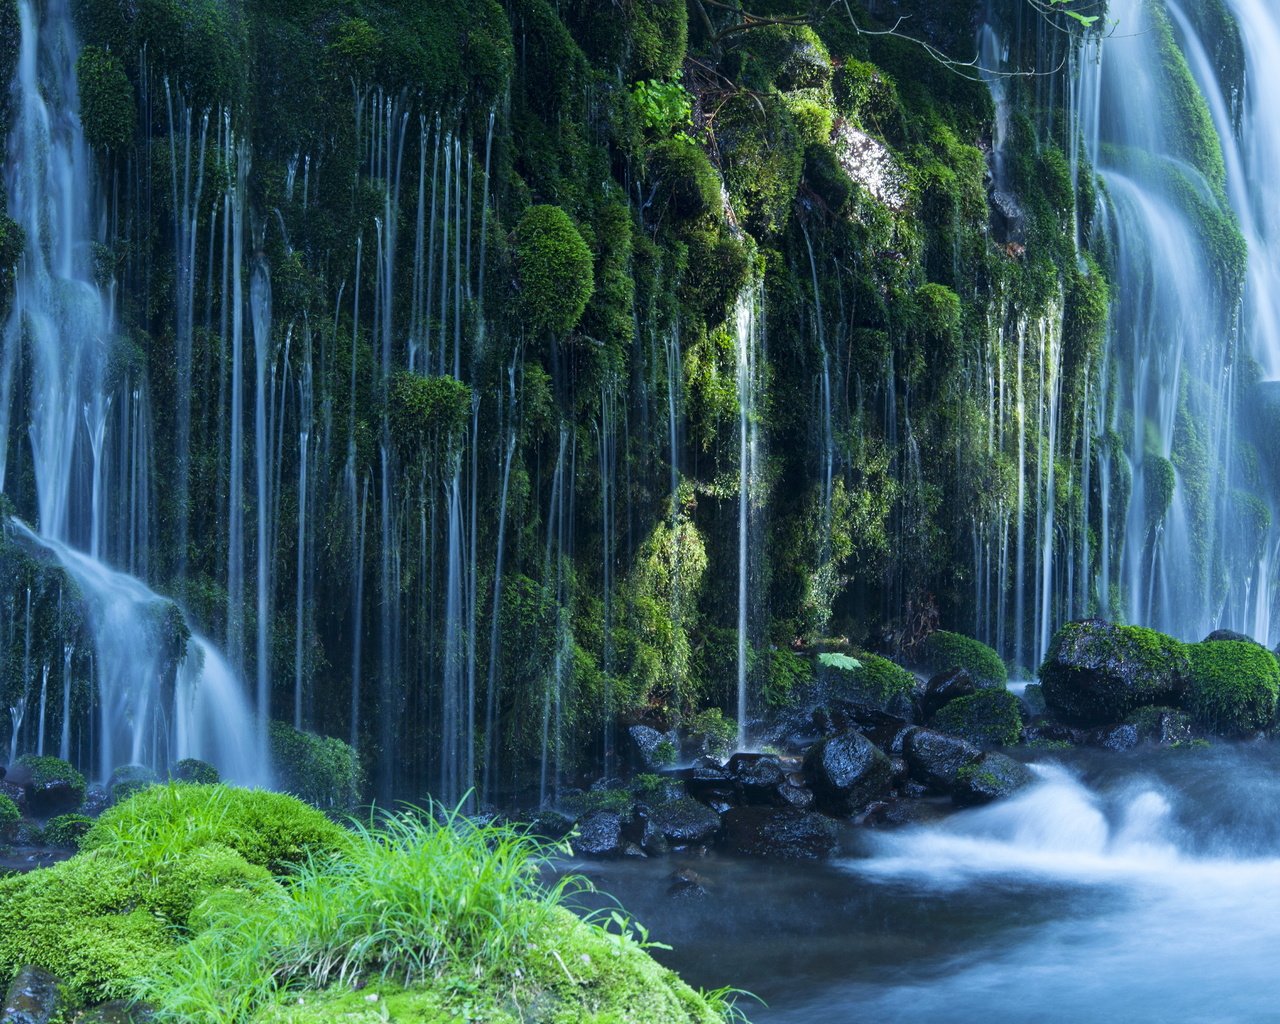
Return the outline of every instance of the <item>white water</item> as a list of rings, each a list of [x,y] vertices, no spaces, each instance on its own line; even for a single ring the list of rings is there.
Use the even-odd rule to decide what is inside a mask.
[[[10,214],[26,232],[26,247],[19,265],[14,310],[5,330],[0,390],[0,437],[6,438],[19,396],[27,389],[31,458],[37,486],[38,534],[14,520],[9,527],[28,547],[56,560],[80,587],[93,635],[96,727],[91,731],[96,771],[104,778],[117,765],[140,762],[162,769],[181,757],[200,756],[213,761],[226,776],[245,783],[265,783],[270,771],[243,688],[217,651],[203,638],[193,637],[180,664],[175,662],[171,635],[176,608],[137,579],[103,563],[108,480],[104,462],[111,424],[107,413],[116,397],[106,389],[104,370],[113,341],[108,304],[95,281],[90,261],[97,190],[79,118],[75,66],[78,50],[67,0],[51,0],[43,6],[43,22],[31,0],[18,0],[22,37],[14,88],[18,110],[5,161]],[[137,487],[138,425],[125,415],[120,447],[134,452],[131,487]],[[70,753],[69,676],[65,667],[59,749]],[[47,674],[41,695],[35,751],[44,751],[48,698]],[[140,386],[125,378],[122,404],[141,411]],[[17,379],[16,368],[24,346],[31,373],[29,385]],[[132,493],[122,506],[146,515],[146,498]],[[0,446],[0,488],[11,452]],[[130,525],[128,537],[146,536],[144,523]],[[23,708],[14,713],[15,734],[11,753],[19,753],[16,734]],[[128,564],[140,561],[129,544]]]

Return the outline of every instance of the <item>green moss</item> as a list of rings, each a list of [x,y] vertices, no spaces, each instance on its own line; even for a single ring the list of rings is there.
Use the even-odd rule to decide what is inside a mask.
[[[271,722],[269,733],[272,762],[280,787],[313,805],[328,810],[353,811],[361,801],[364,781],[363,774],[357,753],[350,745],[338,739],[296,730],[283,722]]]
[[[720,708],[712,707],[692,715],[685,723],[685,730],[694,737],[703,739],[710,754],[723,758],[733,752],[737,737],[737,726],[733,720],[725,717]]]
[[[472,392],[470,387],[451,376],[425,376],[408,371],[396,371],[391,376],[388,399],[392,435],[400,455],[407,463],[416,465],[424,458],[434,458],[443,462],[456,448],[465,432],[472,409]]]
[[[220,773],[213,765],[198,759],[189,758],[178,761],[173,767],[172,776],[175,781],[204,785],[217,785],[221,780]]]
[[[93,146],[119,150],[127,148],[133,141],[136,121],[134,95],[123,64],[117,57],[95,46],[86,46],[81,51],[76,67],[83,128],[86,140]]]
[[[760,239],[781,231],[789,220],[792,202],[796,195],[804,163],[804,145],[793,118],[783,97],[766,95],[761,97],[738,94],[727,100],[720,110],[714,125],[716,141],[723,160],[725,181],[735,210],[755,238]]]
[[[82,838],[94,824],[93,819],[81,814],[65,814],[51,819],[44,827],[41,834],[43,842],[50,846],[65,849],[78,849]]]
[[[594,290],[594,283],[591,251],[565,211],[554,205],[535,205],[526,211],[517,225],[515,236],[515,255],[521,290],[519,298],[525,324],[536,333],[566,334],[577,325]]]
[[[974,694],[950,701],[938,711],[931,724],[936,729],[957,736],[983,747],[1009,746],[1017,743],[1021,736],[1022,724],[1019,702],[1015,695],[1003,689],[983,689]]]
[[[948,337],[958,330],[961,322],[962,310],[961,301],[954,291],[943,285],[928,283],[916,289],[914,296],[919,328],[927,334],[939,337]]]
[[[1157,48],[1166,87],[1163,101],[1156,112],[1164,124],[1166,136],[1174,140],[1181,156],[1194,166],[1213,184],[1220,189],[1225,186],[1225,167],[1220,143],[1208,106],[1176,40],[1171,22],[1163,6],[1148,3],[1143,9],[1151,24],[1152,37]]]
[[[785,647],[775,647],[768,650],[764,686],[764,702],[770,707],[785,707],[791,702],[793,694],[808,687],[813,679],[813,667],[806,658]]]
[[[1191,682],[1186,698],[1186,707],[1198,724],[1217,734],[1227,736],[1245,735],[1269,727],[1275,718],[1280,685],[1280,665],[1270,651],[1256,644],[1242,641],[1210,641],[1187,646],[1191,664]]]
[[[82,802],[86,791],[86,780],[82,773],[67,762],[57,757],[26,755],[18,759],[17,764],[27,769],[31,775],[31,785],[33,789],[38,790],[53,786],[67,786],[77,797],[77,802]]]
[[[1176,484],[1176,474],[1171,462],[1157,455],[1147,453],[1143,463],[1143,468],[1147,519],[1149,523],[1159,522],[1171,506]]]
[[[153,787],[106,811],[81,842],[82,851],[102,850],[133,865],[158,871],[208,845],[226,846],[254,865],[280,871],[310,855],[341,849],[346,844],[345,832],[319,811],[290,796],[257,790],[175,783]]]
[[[1002,660],[994,650],[981,642],[954,632],[939,630],[929,634],[925,641],[922,652],[922,666],[932,674],[959,668],[966,669],[978,687],[1004,687],[1008,682],[1007,670]]]
[[[708,229],[689,232],[682,236],[687,246],[685,267],[677,289],[681,304],[708,326],[717,326],[724,323],[737,297],[749,278],[751,267],[750,255],[743,243],[726,230]],[[726,386],[732,388],[734,383],[730,376]]]
[[[21,820],[21,813],[13,800],[4,794],[0,794],[0,829],[6,826],[11,825]]]
[[[216,108],[224,104],[237,108],[243,101],[248,46],[245,24],[237,15],[239,8],[213,0],[139,0],[133,24],[133,45],[138,50],[145,50],[152,71],[168,76],[174,87],[195,107],[206,106]]]
[[[650,177],[656,187],[655,205],[659,219],[682,221],[718,216],[721,208],[720,180],[704,151],[694,143],[677,140],[669,140],[655,145],[650,152],[649,163]]]
[[[830,140],[832,135],[834,116],[831,110],[823,104],[807,96],[788,98],[788,106],[800,140],[804,146],[825,146]]]
[[[917,681],[912,673],[886,658],[858,651],[855,658],[858,667],[848,668],[841,662],[821,662],[815,669],[816,682],[830,698],[846,700],[869,705],[902,717],[911,717]]]

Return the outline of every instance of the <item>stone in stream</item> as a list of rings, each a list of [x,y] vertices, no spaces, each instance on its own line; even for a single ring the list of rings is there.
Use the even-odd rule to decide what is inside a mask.
[[[1184,645],[1171,637],[1140,627],[1115,625],[1097,618],[1067,624],[1055,635],[1040,673],[1044,696],[1050,708],[1065,721],[1079,726],[1102,725],[1118,721],[1135,709],[1144,705],[1177,704],[1188,685],[1192,668]]]
[[[675,733],[663,733],[649,726],[643,725],[632,725],[627,730],[627,734],[632,762],[638,770],[646,772],[657,772],[671,765],[678,755],[678,738]]]
[[[121,803],[137,792],[149,787],[157,782],[157,776],[154,770],[143,765],[131,764],[117,767],[112,772],[107,784],[107,788],[111,802],[115,804]]]
[[[618,812],[608,811],[597,811],[581,820],[577,826],[577,832],[570,840],[575,855],[594,857],[613,857],[622,855],[624,849],[622,816]]]
[[[648,808],[648,819],[660,835],[672,846],[693,846],[706,844],[712,841],[720,831],[721,823],[719,815],[709,807],[687,796]]]
[[[1134,727],[1141,742],[1165,746],[1171,746],[1190,742],[1193,736],[1191,718],[1184,712],[1170,707],[1143,707],[1126,717],[1125,724]]]
[[[968,671],[962,667],[943,671],[931,677],[926,684],[921,704],[922,716],[927,723],[938,710],[954,699],[971,695],[978,689]]]
[[[811,784],[820,807],[837,815],[851,815],[875,800],[887,795],[891,786],[892,766],[889,758],[862,734],[852,730],[820,742],[810,749],[805,759],[805,773]]]
[[[777,789],[785,783],[785,773],[780,760],[776,755],[753,753],[736,753],[728,763],[727,768],[742,802],[749,804],[775,804],[779,802]]]
[[[26,966],[21,969],[9,988],[0,1013],[0,1024],[49,1024],[60,1017],[62,1009],[61,984],[57,978],[38,967]]]
[[[18,760],[18,766],[27,770],[26,792],[28,809],[32,815],[41,819],[77,811],[83,803],[86,793],[85,777],[67,762],[55,757],[26,756]]]
[[[785,808],[747,806],[730,809],[722,818],[724,833],[723,845],[729,852],[741,855],[780,860],[820,860],[830,856],[837,846],[838,830],[835,821],[820,814]]]
[[[982,750],[962,739],[927,729],[916,729],[907,737],[905,745],[905,758],[912,779],[933,790],[949,793],[954,789],[960,769],[975,762],[982,756]]]
[[[1140,739],[1138,730],[1133,724],[1120,724],[1102,727],[1091,731],[1087,734],[1086,740],[1089,745],[1116,752],[1123,752],[1132,749],[1139,745]]]
[[[951,793],[953,802],[960,806],[976,806],[1009,796],[1034,782],[1034,773],[1024,764],[1004,754],[992,752],[982,755],[978,760],[966,764],[957,772],[956,783]]]

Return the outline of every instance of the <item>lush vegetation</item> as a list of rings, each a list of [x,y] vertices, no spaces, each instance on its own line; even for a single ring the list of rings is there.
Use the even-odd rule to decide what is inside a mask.
[[[1215,733],[1230,736],[1246,735],[1273,726],[1276,717],[1277,697],[1280,693],[1280,667],[1274,654],[1258,644],[1245,641],[1209,641],[1188,646],[1191,669],[1186,707],[1198,724]]]

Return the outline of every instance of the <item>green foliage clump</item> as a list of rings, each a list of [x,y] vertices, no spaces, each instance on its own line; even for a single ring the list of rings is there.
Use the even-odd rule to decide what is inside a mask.
[[[677,221],[694,220],[701,218],[718,216],[721,205],[720,181],[705,152],[694,143],[672,139],[656,144],[650,152],[650,176],[657,186],[655,201],[662,213]]]
[[[721,109],[715,124],[716,140],[723,159],[726,184],[736,210],[754,237],[761,238],[780,232],[789,220],[793,200],[797,193],[804,164],[804,145],[785,99],[774,94],[758,97],[739,94],[729,99]]]
[[[918,326],[926,334],[937,337],[948,337],[956,332],[961,325],[962,307],[958,295],[951,289],[943,285],[928,283],[917,288],[914,296],[918,319]]]
[[[967,671],[977,686],[1003,688],[1008,682],[1007,669],[997,652],[978,640],[953,632],[938,630],[928,635],[923,645],[922,666],[932,674],[962,667]]]
[[[634,83],[630,94],[644,128],[661,138],[673,138],[678,141],[687,143],[692,142],[687,132],[692,126],[692,97],[678,81],[647,80]]]
[[[287,887],[274,887],[247,905],[213,900],[202,913],[202,930],[176,953],[165,972],[148,979],[144,993],[165,1022],[328,1020],[370,1007],[369,992],[387,992],[385,1006],[378,999],[377,1020],[455,1019],[464,1001],[467,1016],[502,1021],[514,994],[516,1006],[566,1001],[565,1022],[599,1011],[599,1019],[662,1022],[715,1020],[705,1003],[670,975],[640,957],[641,948],[629,938],[577,921],[560,906],[582,882],[569,876],[547,886],[540,874],[549,849],[513,827],[475,824],[460,814],[436,810],[430,815],[408,811],[357,829],[343,858],[316,857],[301,865]],[[583,958],[576,949],[590,935],[593,956]],[[591,980],[597,970],[607,971],[612,989]]]
[[[101,850],[154,874],[205,846],[220,845],[229,848],[251,864],[279,872],[309,856],[344,848],[347,833],[316,809],[284,794],[228,787],[171,783],[148,788],[106,811],[81,842],[82,851]]]
[[[520,302],[526,325],[535,332],[565,335],[577,325],[594,291],[593,265],[591,251],[564,209],[553,205],[536,205],[529,208],[520,219],[515,232],[515,254],[521,289]]]
[[[0,829],[16,823],[21,820],[21,813],[13,800],[6,795],[0,793]]]
[[[1171,461],[1148,452],[1143,461],[1143,476],[1147,517],[1149,524],[1160,521],[1171,506],[1176,484],[1176,474]]]
[[[732,719],[726,718],[719,707],[711,707],[698,712],[691,716],[684,725],[686,729],[692,736],[703,738],[708,754],[719,757],[724,757],[733,752],[737,737],[737,725]]]
[[[348,744],[340,740],[297,730],[282,722],[271,722],[269,733],[272,762],[281,788],[324,810],[351,811],[359,804],[362,796],[364,777],[357,752]]]
[[[83,128],[86,139],[92,146],[118,150],[126,149],[133,141],[136,121],[134,95],[123,64],[116,56],[96,46],[84,46],[78,59],[76,68]]]
[[[973,694],[950,701],[937,712],[931,724],[940,731],[955,735],[984,748],[1017,744],[1021,735],[1022,723],[1018,697],[1004,689],[983,689]]]
[[[402,458],[413,464],[430,453],[442,459],[455,449],[465,431],[472,406],[472,390],[468,385],[450,376],[426,376],[402,370],[392,373],[389,388],[389,411],[392,435]]]
[[[93,819],[81,814],[64,814],[51,819],[43,828],[41,834],[42,840],[46,845],[63,849],[78,849],[81,839],[94,824]]]
[[[1275,718],[1280,687],[1280,664],[1272,653],[1262,646],[1250,642],[1227,640],[1192,644],[1187,647],[1191,665],[1190,685],[1186,697],[1187,709],[1201,726],[1219,735],[1234,736],[1248,734],[1268,727]]]
[[[868,705],[904,717],[911,717],[917,681],[913,674],[887,658],[859,651],[855,659],[848,656],[820,661],[816,674],[817,681],[830,697]],[[850,661],[857,667],[846,667]]]
[[[195,107],[240,106],[243,96],[248,49],[246,27],[238,8],[215,0],[139,0],[133,24],[133,46],[136,51],[145,51],[152,70],[168,76],[176,89]]]
[[[751,271],[751,258],[744,244],[730,232],[715,227],[685,232],[681,237],[686,247],[686,257],[677,290],[681,304],[709,326],[723,324],[737,297],[749,279]],[[723,379],[723,385],[736,397],[736,390],[731,374]],[[698,365],[696,359],[692,366],[686,365],[686,375],[693,373]]]
[[[767,653],[763,698],[766,705],[774,708],[787,706],[795,693],[810,686],[813,678],[813,669],[808,659],[785,647],[773,647]]]

